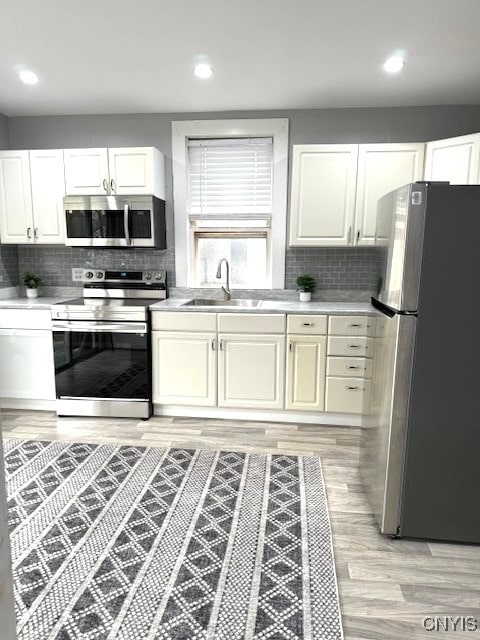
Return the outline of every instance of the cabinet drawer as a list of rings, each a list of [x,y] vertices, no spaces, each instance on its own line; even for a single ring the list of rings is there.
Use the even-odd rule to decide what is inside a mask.
[[[370,392],[371,381],[359,378],[345,378],[327,377],[326,384],[326,389],[325,408],[327,412],[354,413],[362,413],[367,405]]]
[[[287,315],[287,332],[297,334],[322,335],[327,334],[327,316],[317,315]]]
[[[51,329],[51,312],[48,310],[34,310],[28,309],[24,310],[16,309],[0,309],[0,328],[25,329]]]
[[[244,314],[228,313],[224,314],[220,313],[218,316],[218,331],[230,333],[252,333],[259,334],[266,333],[270,334],[281,333],[285,333],[285,315],[281,314]]]
[[[152,330],[180,331],[194,331],[203,332],[216,331],[216,325],[217,321],[216,314],[212,313],[172,312],[158,312],[154,311],[152,314]]]
[[[330,335],[355,336],[374,336],[374,320],[367,316],[329,316],[329,327],[328,331]]]
[[[373,357],[373,339],[364,336],[350,337],[345,337],[329,336],[328,339],[327,355],[332,356],[362,356]]]
[[[358,377],[371,378],[372,372],[372,360],[364,358],[332,357],[328,357],[327,362],[327,375],[343,377],[347,376],[352,377]]]

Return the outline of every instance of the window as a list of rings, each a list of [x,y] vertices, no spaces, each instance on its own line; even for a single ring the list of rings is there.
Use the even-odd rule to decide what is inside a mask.
[[[287,142],[288,122],[282,118],[273,120],[205,121],[173,123],[174,196],[175,220],[176,270],[177,286],[204,287],[218,287],[219,283],[215,276],[219,260],[224,257],[230,262],[231,288],[268,288],[284,286],[284,263],[286,220]]]

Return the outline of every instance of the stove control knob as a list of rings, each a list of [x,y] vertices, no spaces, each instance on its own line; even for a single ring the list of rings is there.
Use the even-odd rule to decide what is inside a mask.
[[[160,280],[162,279],[162,275],[159,273],[157,273],[155,277],[156,280]]]
[[[96,273],[96,277],[99,279],[102,279],[103,277],[103,272],[100,272],[100,271]]]
[[[144,274],[145,280],[151,280],[152,278],[152,274],[149,272],[147,272]]]
[[[94,272],[88,271],[85,273],[85,277],[88,279],[89,279],[93,278],[94,274],[92,273]]]

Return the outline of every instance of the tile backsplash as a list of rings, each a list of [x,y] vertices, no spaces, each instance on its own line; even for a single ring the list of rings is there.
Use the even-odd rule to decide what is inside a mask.
[[[286,274],[285,289],[296,289],[296,277],[301,274],[308,274],[315,278],[318,290],[358,290],[376,292],[383,267],[384,255],[381,249],[365,247],[339,248],[288,248],[286,252]]]
[[[115,249],[100,249],[74,248],[61,246],[55,247],[51,246],[47,247],[20,245],[18,249],[18,262],[20,272],[31,270],[41,277],[44,285],[62,287],[76,285],[81,287],[83,283],[73,283],[71,271],[72,267],[94,267],[102,269],[106,268],[132,270],[157,269],[167,269],[170,286],[175,286],[174,271],[174,250],[136,249],[125,250]]]
[[[15,256],[5,258],[9,266],[9,278],[14,278],[16,268],[20,274],[27,270],[33,271],[41,277],[45,286],[72,286],[71,267],[92,267],[137,270],[158,268],[167,270],[170,286],[175,287],[175,272],[174,249],[160,250],[143,249],[127,250],[35,246],[19,245],[18,250],[18,267],[15,267],[16,247],[2,248],[0,264],[3,259],[3,254],[15,250]],[[340,290],[376,292],[383,265],[383,253],[377,248],[354,247],[356,248],[289,248],[286,253],[286,289],[296,289],[296,276],[306,272],[317,280],[317,291]]]
[[[0,288],[5,288],[19,285],[19,275],[18,254],[16,245],[2,245],[0,248]]]

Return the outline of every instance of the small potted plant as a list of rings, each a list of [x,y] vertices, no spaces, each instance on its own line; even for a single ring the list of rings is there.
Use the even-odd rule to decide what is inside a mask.
[[[38,298],[38,287],[41,282],[41,278],[33,273],[29,272],[25,272],[22,277],[24,284],[26,288],[26,294],[28,298]]]
[[[299,293],[299,298],[301,302],[310,302],[312,293],[316,287],[315,279],[312,276],[305,274],[298,276],[296,281]]]

